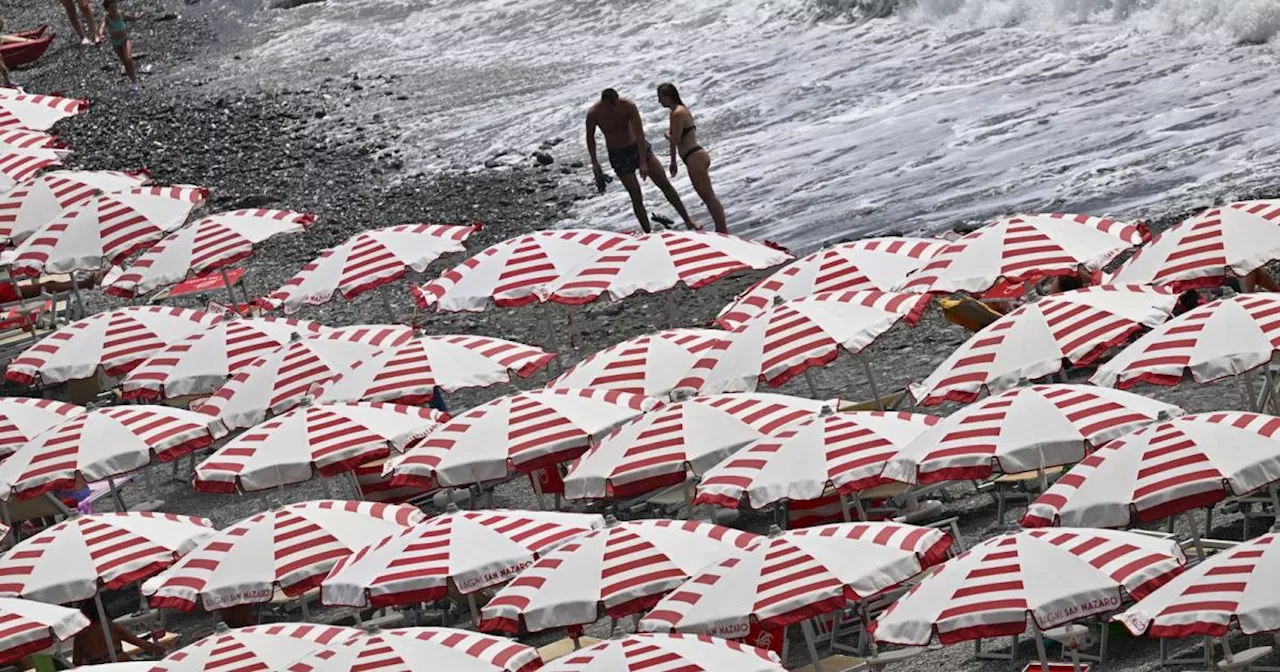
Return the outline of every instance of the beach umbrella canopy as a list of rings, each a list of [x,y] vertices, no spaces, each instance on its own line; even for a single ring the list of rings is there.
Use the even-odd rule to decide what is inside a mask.
[[[694,504],[708,504],[737,509],[745,496],[751,508],[758,509],[786,500],[814,500],[823,497],[831,487],[845,494],[888,482],[879,475],[885,463],[914,439],[940,421],[936,416],[899,412],[867,412],[835,413],[824,407],[818,415],[790,425],[774,434],[757,440],[705,472],[698,485]]]
[[[12,361],[6,369],[5,379],[18,384],[31,385],[39,382],[46,385],[91,377],[101,368],[110,376],[121,376],[163,348],[222,320],[218,315],[201,311],[161,306],[131,306],[92,315],[62,328],[28,348]]]
[[[198,606],[209,611],[241,605],[271,602],[277,587],[288,596],[297,596],[317,586],[339,559],[400,530],[423,521],[425,516],[414,506],[352,501],[319,500],[280,506],[238,522],[206,538],[170,568],[146,581],[141,590],[153,607],[191,611]]]
[[[732,394],[698,397],[670,405],[632,420],[595,444],[573,464],[564,479],[566,498],[631,497],[663,486],[683,483],[690,472],[698,475],[753,441],[775,434],[788,425],[811,417],[825,407],[839,403],[773,394]]]
[[[43,148],[69,150],[66,144],[55,136],[47,132],[16,128],[0,130],[0,146],[18,148]]]
[[[330,379],[317,384],[314,394],[320,401],[363,400],[418,404],[429,403],[437,388],[450,392],[473,387],[484,387],[511,381],[513,376],[527,378],[547,365],[556,355],[536,347],[517,342],[483,336],[459,335],[422,335],[369,355]]]
[[[532,672],[542,667],[540,655],[535,648],[504,638],[451,628],[422,627],[384,630],[376,629],[365,635],[356,636],[333,648],[314,652],[289,667],[289,672],[434,672],[445,670],[452,672]]]
[[[733,334],[715,329],[672,329],[630,339],[608,347],[589,356],[547,384],[547,388],[603,388],[656,397],[667,397],[678,382],[682,380],[710,349],[717,346],[726,347]]]
[[[1280,481],[1280,417],[1235,411],[1187,415],[1135,430],[1094,451],[1031,504],[1021,522],[1024,527],[1062,526],[1125,527],[1213,504],[1234,495],[1244,495]]]
[[[426,437],[411,444],[402,456],[394,459],[387,465],[395,486],[417,486],[423,488],[463,486],[505,479],[511,470],[530,472],[573,459],[616,427],[656,407],[658,402],[644,396],[600,389],[580,390],[559,389],[530,391],[498,398],[460,414]]]
[[[74,516],[23,540],[0,556],[0,596],[17,597],[55,604],[63,604],[93,598],[101,586],[109,590],[115,590],[160,572],[214,533],[211,521],[207,519],[152,512],[127,512]]]
[[[85,100],[46,95],[39,95],[20,93],[0,96],[0,129],[10,130],[21,129],[40,131],[47,131],[62,119],[79,114],[88,108],[89,102]]]
[[[317,220],[314,215],[284,210],[242,209],[207,216],[166,236],[136,259],[125,271],[104,288],[107,293],[124,298],[129,298],[180,282],[190,276],[200,276],[243,260],[252,254],[255,245],[278,235],[304,232]]]
[[[1221,284],[1227,276],[1242,277],[1280,257],[1280,204],[1280,200],[1259,200],[1232,203],[1207,210],[1166,230],[1142,248],[1110,277],[1111,282],[1141,284],[1168,287],[1177,291]]]
[[[411,269],[420,273],[443,254],[464,251],[466,241],[481,225],[440,225],[419,224],[391,226],[357,233],[340,245],[326,250],[275,291],[255,301],[256,305],[268,310],[283,308],[289,315],[308,305],[321,305],[330,301],[336,294],[349,301],[364,292],[400,279]]]
[[[881,477],[910,484],[983,478],[996,474],[1011,474],[1080,462],[1091,450],[1144,425],[1184,414],[1181,408],[1134,394],[1086,385],[1055,384],[1018,387],[957,410],[905,445],[886,462]]]
[[[186,186],[140,187],[105,194],[77,203],[61,215],[38,229],[11,252],[11,274],[22,277],[37,277],[42,274],[105,270],[137,251],[147,248],[184,224],[189,214],[207,198],[208,191],[202,187]]]
[[[834,361],[842,349],[851,354],[858,354],[885,332],[903,320],[914,326],[929,304],[929,297],[910,294],[869,291],[823,293],[788,301],[752,318],[734,330],[732,339],[721,347],[713,348],[675,388],[705,394],[754,391],[761,381],[776,388],[815,366],[824,366]]]
[[[77,415],[39,435],[19,448],[0,465],[0,500],[27,499],[49,491],[73,489],[78,481],[96,482],[144,467],[154,460],[168,461],[212,444],[216,437],[208,418],[197,413],[167,406],[126,405],[94,409]]]
[[[53,166],[61,165],[62,160],[69,152],[65,150],[41,147],[19,148],[0,144],[0,192],[6,192],[33,176],[40,171]]]
[[[19,598],[0,598],[0,664],[9,664],[28,654],[41,651],[59,642],[69,639],[89,626],[90,622],[79,610]]]
[[[123,191],[143,186],[151,180],[147,172],[57,170],[44,173],[19,184],[0,196],[0,240],[7,244],[20,243],[37,230],[56,219],[73,206],[103,193]]]
[[[289,343],[296,337],[310,337],[324,334],[329,330],[318,323],[279,318],[249,318],[224,320],[206,329],[195,332],[156,352],[127,374],[122,381],[122,397],[127,400],[154,400],[212,393],[261,356]]]
[[[199,407],[199,412],[218,420],[227,431],[258,425],[270,414],[279,414],[295,407],[309,394],[313,385],[329,378],[383,348],[391,347],[413,337],[412,328],[400,325],[361,325],[332,329],[312,337],[296,338],[286,345],[263,353],[261,357],[244,366]]]
[[[1125,343],[1134,333],[1163,324],[1172,312],[1177,297],[1168,291],[1142,286],[1103,285],[1054,294],[1022,306],[993,322],[955,350],[923,382],[909,386],[912,395],[918,404],[933,405],[947,401],[972,402],[983,393],[995,394],[1015,386],[1022,380],[1033,380],[1058,373],[1067,365],[1082,367],[1091,365],[1111,348]]]
[[[757,535],[697,521],[649,520],[618,523],[615,519],[605,528],[583,533],[544,555],[503,588],[483,607],[480,629],[514,634],[593,623],[602,611],[616,620],[651,608],[661,597],[682,584],[689,576],[760,539]]]
[[[512,307],[539,301],[538,292],[589,261],[598,253],[632,240],[631,236],[620,233],[589,229],[537,231],[500,242],[484,250],[431,282],[412,288],[420,309],[434,309],[439,312],[483,311],[491,302],[498,307]]]
[[[1176,541],[1122,531],[1083,529],[1025,531],[1001,535],[984,541],[944,565],[885,611],[870,627],[876,641],[906,645],[927,645],[935,635],[942,645],[982,638],[1020,635],[1026,630],[1028,615],[1041,631],[1119,609],[1127,596],[1138,600],[1180,572],[1186,559]]]
[[[949,243],[944,239],[885,237],[846,242],[826,247],[796,261],[752,286],[724,308],[715,320],[724,329],[733,329],[749,319],[769,310],[778,300],[785,301],[821,293],[872,290],[885,292],[891,291],[901,283],[909,273],[917,269]]]
[[[464,595],[508,581],[542,555],[582,532],[603,526],[604,519],[597,515],[551,512],[491,510],[487,511],[458,511],[452,507],[449,512],[393,534],[340,560],[321,584],[322,603],[330,606],[379,607],[438,600],[447,596],[451,588]]]
[[[16,397],[0,397],[0,458],[7,457],[40,434],[49,429],[85,412],[83,407],[76,405],[49,399]]]
[[[1100,386],[1127,388],[1143,382],[1161,385],[1177,385],[1187,372],[1197,383],[1207,383],[1242,374],[1269,363],[1280,346],[1280,294],[1257,293],[1232,296],[1199,306],[1155,328],[1098,367],[1090,382]]]
[[[633,634],[620,639],[602,641],[595,645],[578,650],[541,668],[542,672],[675,672],[699,670],[732,670],[736,672],[784,672],[784,668],[776,654],[737,642],[702,636],[671,634]]]
[[[411,441],[429,434],[449,416],[431,409],[377,402],[305,404],[251,428],[225,444],[196,467],[193,484],[198,491],[223,493],[250,492],[308,481],[316,474],[325,477],[348,471],[361,464],[388,457],[393,449],[398,451]]]
[[[290,671],[292,664],[300,658],[314,652],[334,648],[346,641],[364,634],[360,629],[304,623],[274,623],[243,628],[231,629],[220,623],[215,632],[170,654],[160,661],[152,663],[151,672],[243,672]]]
[[[954,540],[941,530],[889,522],[830,524],[786,532],[775,531],[768,537],[700,571],[658,603],[639,623],[641,632],[683,632],[735,638],[745,637],[754,622],[764,629],[780,628],[818,615],[843,609],[848,602],[866,599],[902,583],[944,559]]]
[[[909,275],[896,289],[914,293],[982,293],[1001,283],[1016,284],[1033,281],[1052,276],[1074,276],[1082,267],[1091,271],[1100,269],[1121,253],[1143,243],[1150,235],[1142,225],[1083,215],[1063,214],[1025,214],[994,221],[952,242],[938,252],[925,264]],[[1115,279],[1117,284],[1146,284],[1139,281]]]

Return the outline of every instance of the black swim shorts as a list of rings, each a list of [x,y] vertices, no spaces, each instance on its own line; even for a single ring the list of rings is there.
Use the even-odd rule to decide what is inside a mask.
[[[615,173],[620,176],[636,172],[639,166],[639,154],[637,145],[633,145],[625,148],[608,148],[608,154],[609,162]],[[653,153],[651,144],[647,144],[648,153],[651,157]]]

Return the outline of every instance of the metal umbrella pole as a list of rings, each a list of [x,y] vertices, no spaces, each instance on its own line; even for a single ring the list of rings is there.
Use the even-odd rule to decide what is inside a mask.
[[[876,407],[877,411],[885,411],[883,400],[879,392],[874,373],[870,367],[868,359],[865,354],[865,348],[864,351],[858,353],[856,357],[859,361],[867,378]]]
[[[108,649],[110,662],[115,663],[119,661],[113,636],[111,622],[107,617],[104,606],[102,602],[100,592],[95,592],[94,599],[95,604],[100,623],[104,636],[104,641]]]
[[[230,307],[234,313],[240,314],[236,306],[239,302],[235,295],[232,283],[225,267],[219,268],[221,277],[231,302]]]

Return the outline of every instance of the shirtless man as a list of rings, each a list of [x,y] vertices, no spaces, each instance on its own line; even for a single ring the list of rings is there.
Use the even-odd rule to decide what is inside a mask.
[[[604,134],[609,161],[614,171],[629,193],[635,215],[645,233],[652,231],[644,203],[639,180],[651,178],[690,229],[698,229],[689,216],[678,194],[664,172],[663,166],[645,139],[642,120],[637,107],[631,100],[620,98],[615,89],[605,89],[598,102],[589,109],[586,118],[586,141],[598,190],[603,193],[605,184],[604,175],[598,159],[595,134],[598,127]]]

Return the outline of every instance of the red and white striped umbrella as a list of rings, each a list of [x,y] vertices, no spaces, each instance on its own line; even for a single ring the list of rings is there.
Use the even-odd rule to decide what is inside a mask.
[[[355,637],[363,636],[363,631],[353,628],[303,623],[277,623],[234,629],[219,624],[215,632],[170,654],[160,661],[154,663],[151,672],[248,672],[289,671],[292,664],[300,658],[317,651],[330,650]]]
[[[1058,373],[1067,364],[1080,367],[1089,366],[1113,347],[1122,344],[1134,334],[1165,322],[1174,308],[1177,297],[1168,291],[1142,286],[1103,285],[1054,294],[1020,307],[992,323],[955,350],[923,382],[910,385],[911,394],[919,404],[934,405],[947,401],[972,402],[983,393],[995,394],[1015,386],[1022,380],[1033,380]]]
[[[1026,630],[1029,615],[1041,631],[1118,609],[1127,596],[1139,599],[1180,572],[1186,560],[1176,541],[1129,532],[1087,529],[1021,531],[988,539],[949,562],[892,605],[870,626],[876,641],[906,645],[927,645],[935,635],[943,645],[980,638],[1020,635]]]
[[[1219,284],[1228,276],[1242,277],[1280,257],[1280,201],[1275,200],[1237,202],[1211,209],[1178,224],[1163,232],[1122,265],[1110,278],[1111,282],[1155,285],[1180,291]]]
[[[37,277],[41,274],[105,270],[136,251],[145,249],[184,224],[189,214],[207,198],[208,191],[202,187],[184,186],[140,187],[102,195],[76,204],[62,215],[38,229],[12,251],[11,274],[22,277]]]
[[[278,235],[304,232],[317,220],[314,215],[284,210],[244,209],[207,216],[166,236],[132,263],[123,273],[105,288],[106,293],[125,298],[131,298],[158,288],[180,282],[190,276],[200,276],[243,260],[251,255],[255,245]]]
[[[564,656],[541,668],[542,672],[681,672],[731,670],[735,672],[784,672],[785,669],[775,653],[731,641],[702,636],[671,634],[632,634],[620,639],[607,640]]]
[[[638,236],[601,252],[586,263],[539,290],[539,295],[545,300],[572,305],[589,303],[607,293],[616,302],[640,291],[655,293],[672,289],[682,283],[690,289],[701,288],[738,271],[769,268],[790,260],[792,256],[782,248],[725,234],[697,231],[661,231]]]
[[[750,547],[700,571],[657,604],[640,622],[639,629],[646,632],[685,632],[737,639],[745,637],[754,622],[767,629],[779,628],[846,607],[846,603],[867,598],[898,585],[944,559],[954,540],[938,529],[887,522],[845,523],[774,533]]]
[[[704,473],[697,488],[694,504],[709,504],[736,509],[745,495],[751,508],[760,509],[783,500],[813,500],[821,498],[829,487],[846,493],[877,486],[889,480],[879,476],[883,465],[914,439],[941,420],[936,416],[899,412],[871,412],[833,413],[824,407],[819,415],[791,425],[773,435],[759,439]]]
[[[26,350],[7,366],[5,379],[18,384],[31,385],[39,382],[46,385],[90,377],[101,367],[109,376],[121,376],[160,350],[192,334],[217,324],[222,319],[213,313],[162,306],[135,306],[95,314],[60,329]]]
[[[884,237],[846,242],[824,248],[798,260],[749,288],[723,309],[715,322],[725,329],[732,329],[773,307],[778,300],[786,301],[820,293],[870,290],[890,292],[901,283],[909,273],[917,269],[949,243],[943,239]]]
[[[225,444],[196,467],[193,485],[198,491],[226,493],[255,491],[308,481],[316,474],[325,477],[348,471],[361,464],[388,457],[393,449],[400,450],[411,441],[431,433],[448,416],[432,409],[377,402],[307,404],[251,428]]]
[[[289,667],[287,672],[532,672],[542,667],[540,655],[535,648],[504,638],[451,628],[422,627],[373,631],[369,634],[354,637],[334,648],[312,653]]]
[[[449,392],[472,387],[486,387],[511,380],[513,375],[526,378],[548,365],[557,355],[529,345],[485,336],[457,335],[424,335],[406,341],[368,356],[331,379],[318,384],[314,394],[319,401],[358,400],[385,401],[410,404],[427,404],[437,387]]]
[[[882,478],[908,483],[930,483],[948,480],[981,479],[994,474],[1012,474],[1079,462],[1091,450],[1144,425],[1184,414],[1181,408],[1139,395],[1086,385],[1055,384],[1018,387],[958,410],[914,439],[888,460],[881,474]]]
[[[0,664],[9,664],[30,653],[38,652],[70,638],[90,625],[90,621],[79,610],[19,598],[0,598]]]
[[[326,250],[273,293],[256,300],[255,304],[269,311],[283,307],[287,314],[292,314],[306,305],[320,305],[332,300],[335,293],[348,301],[362,293],[403,278],[408,268],[420,273],[443,254],[464,251],[466,241],[481,225],[433,225],[421,224],[392,226],[358,233],[340,245]]]
[[[53,166],[61,166],[63,158],[71,152],[66,150],[42,147],[18,148],[0,144],[0,193],[9,191],[19,184],[31,178],[40,171]]]
[[[537,231],[500,242],[486,249],[427,284],[414,287],[413,292],[419,307],[425,310],[433,308],[440,312],[483,311],[491,302],[498,307],[518,306],[539,301],[538,292],[589,261],[599,252],[610,249],[630,241],[633,237],[620,233],[586,229],[578,229]]]
[[[207,417],[194,412],[167,406],[126,405],[94,409],[77,415],[41,434],[19,448],[0,465],[0,500],[25,499],[53,490],[73,489],[78,481],[96,482],[144,467],[156,459],[167,461],[212,444],[216,437]]]
[[[214,533],[212,523],[207,519],[152,512],[127,512],[74,516],[23,540],[0,556],[0,596],[19,597],[55,604],[63,604],[93,598],[101,586],[109,590],[115,590],[160,572]]]
[[[48,399],[13,397],[0,397],[0,458],[7,457],[40,434],[52,427],[61,424],[74,417],[84,413],[86,409],[77,405]]]
[[[923,266],[909,275],[898,287],[899,291],[918,293],[982,293],[1001,283],[1017,284],[1052,276],[1074,276],[1081,267],[1092,271],[1100,269],[1121,253],[1143,243],[1150,236],[1142,225],[1083,215],[1057,214],[1026,214],[994,221],[949,244],[937,253]],[[1117,284],[1145,284],[1140,282],[1116,279]]]
[[[413,485],[424,488],[464,486],[506,479],[511,469],[529,472],[573,459],[616,427],[656,407],[658,402],[643,396],[607,390],[536,390],[498,398],[460,414],[425,438],[410,445],[403,456],[389,463],[387,472],[394,474],[393,484],[397,486]]]
[[[483,607],[480,629],[517,634],[593,623],[602,611],[616,620],[648,609],[700,569],[720,561],[761,538],[756,535],[700,521],[648,520],[620,523],[613,521],[608,527],[580,535],[542,557],[501,590]]]
[[[383,348],[392,347],[413,337],[412,328],[400,325],[362,325],[332,329],[317,336],[296,339],[286,345],[267,352],[240,370],[199,407],[200,412],[217,419],[229,431],[259,424],[270,414],[279,414],[297,406],[310,392],[312,385],[327,379]]]
[[[47,95],[39,95],[20,93],[0,96],[0,129],[23,129],[39,131],[47,131],[59,121],[83,112],[90,103],[86,100]]]
[[[151,180],[145,171],[136,172],[60,170],[45,173],[16,186],[0,196],[0,240],[7,244],[20,243],[41,227],[52,222],[76,204],[90,199],[100,194],[127,190],[143,186]]]
[[[1234,619],[1242,633],[1250,636],[1280,630],[1280,594],[1275,589],[1275,578],[1280,567],[1279,534],[1272,532],[1246,541],[1208,557],[1157,589],[1113,619],[1122,623],[1136,636],[1147,634],[1153,637],[1226,636]]]
[[[0,130],[0,146],[19,148],[44,148],[69,150],[68,145],[49,132],[17,128],[13,129]]]
[[[308,337],[324,334],[329,330],[318,323],[279,318],[227,319],[204,330],[193,333],[156,353],[138,365],[122,379],[123,398],[127,400],[155,400],[213,393],[233,376],[266,353],[289,343],[297,336]]]
[[[1187,371],[1197,383],[1206,383],[1245,373],[1270,362],[1275,352],[1280,349],[1280,294],[1257,293],[1232,296],[1199,306],[1153,329],[1100,366],[1090,380],[1093,384],[1109,387],[1129,388],[1142,382],[1160,385],[1178,385]]]
[[[678,382],[682,380],[710,349],[717,346],[726,347],[733,334],[715,329],[672,329],[634,338],[611,346],[589,356],[547,384],[546,388],[603,388],[656,397],[667,397]]]
[[[340,560],[321,585],[322,602],[329,606],[379,607],[444,599],[452,588],[465,595],[508,581],[542,555],[582,532],[601,527],[605,521],[598,515],[549,512],[492,510],[488,511],[458,511],[454,510],[387,537]]]
[[[153,607],[191,611],[198,606],[208,611],[271,601],[277,587],[289,596],[297,596],[319,585],[338,560],[393,533],[423,521],[425,516],[414,506],[351,501],[320,500],[291,504],[251,516],[208,537],[168,569],[145,582],[141,590]]]
[[[1096,450],[1062,477],[1030,505],[1022,521],[1023,527],[1062,526],[1123,527],[1154,520],[1213,504],[1234,495],[1243,495],[1280,481],[1280,418],[1253,413],[1232,411],[1188,415],[1133,431]]]
[[[838,403],[774,394],[732,394],[699,397],[671,405],[639,417],[622,426],[593,446],[572,465],[564,479],[566,498],[585,498],[630,497],[667,485],[683,483],[690,473],[699,475],[749,443],[777,433],[789,425],[811,417],[823,408]]]

